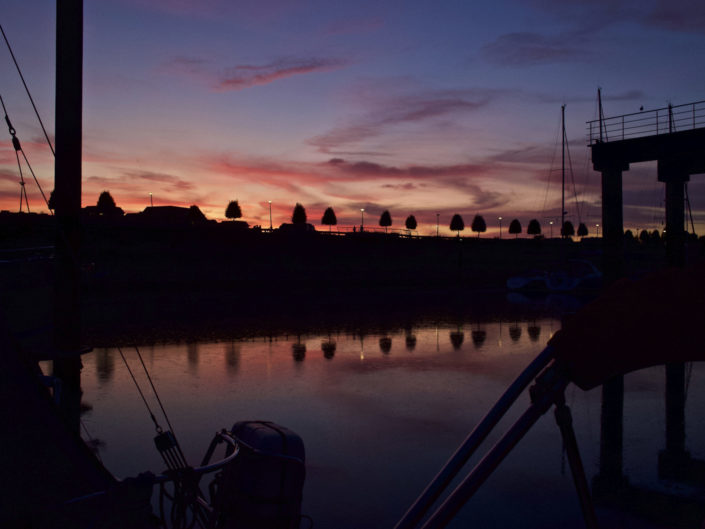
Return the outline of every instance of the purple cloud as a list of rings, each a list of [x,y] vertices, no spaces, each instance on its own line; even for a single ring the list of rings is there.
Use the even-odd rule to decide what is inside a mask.
[[[320,152],[331,154],[363,154],[358,151],[345,149],[346,147],[380,135],[389,128],[401,124],[413,123],[475,111],[487,105],[493,99],[489,93],[482,91],[460,90],[441,90],[419,94],[384,98],[371,106],[375,107],[351,124],[335,128],[325,133],[307,140],[309,144],[317,147]],[[364,155],[379,154],[366,151]]]
[[[592,59],[594,55],[585,44],[580,42],[579,35],[575,34],[567,35],[547,36],[536,33],[522,32],[502,35],[495,41],[484,46],[481,51],[482,55],[491,62],[498,64],[510,66],[519,66],[565,62],[588,61]]]

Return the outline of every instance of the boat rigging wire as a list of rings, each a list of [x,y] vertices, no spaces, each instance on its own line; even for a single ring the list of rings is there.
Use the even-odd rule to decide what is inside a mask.
[[[6,44],[24,87],[35,113],[52,154],[55,156],[55,150],[49,138],[48,134],[39,114],[39,113],[25,80],[8,39],[0,23],[0,31]]]
[[[120,347],[117,347],[118,351],[142,399],[155,426],[155,428],[158,433],[162,433],[163,431],[152,411],[128,363]]]
[[[144,362],[141,354],[137,346],[134,346],[134,348],[140,361],[149,382],[159,405],[164,416],[170,431],[175,435],[175,431],[172,426],[169,419],[166,411],[158,394],[148,370]]]
[[[22,153],[22,156],[47,206],[47,207],[53,216],[53,210],[49,207],[49,203],[37,178],[35,173],[32,168],[16,134],[16,130],[13,126],[8,115],[4,100],[0,94],[0,103],[3,109],[5,122],[8,126],[8,130],[11,137],[12,144],[15,151],[20,177],[21,192],[20,201],[20,213],[22,209],[22,196],[25,199],[28,213],[29,213],[29,205],[21,164],[19,157],[19,153]]]

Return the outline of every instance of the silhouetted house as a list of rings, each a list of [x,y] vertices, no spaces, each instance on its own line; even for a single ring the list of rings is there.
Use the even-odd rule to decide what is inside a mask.
[[[316,231],[314,226],[309,223],[300,223],[296,224],[292,223],[284,223],[279,226],[279,231],[282,233],[313,233]]]
[[[119,207],[116,207],[101,211],[101,208],[98,206],[87,206],[82,208],[81,213],[84,218],[93,219],[98,217],[109,218],[119,218],[124,216],[125,214],[123,209]]]
[[[186,207],[170,206],[151,206],[145,208],[141,213],[137,214],[138,223],[142,225],[161,227],[183,227],[197,225],[204,225],[210,222],[200,210],[197,206]]]

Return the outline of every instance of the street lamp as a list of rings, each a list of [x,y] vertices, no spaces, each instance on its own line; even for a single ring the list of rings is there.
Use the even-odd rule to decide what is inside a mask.
[[[552,233],[553,221],[549,221],[550,229],[550,237],[552,240]]]
[[[150,206],[153,207],[153,196],[152,192],[149,192],[150,202]]]
[[[364,208],[362,208],[360,209],[361,213],[361,227],[360,231],[362,232],[364,228]]]
[[[439,234],[439,218],[440,214],[438,213],[436,213],[437,221],[437,231],[436,235],[438,238]]]
[[[499,239],[501,239],[502,235],[502,216],[498,217],[499,225]]]
[[[271,207],[272,201],[270,200],[268,201],[269,207],[269,214],[270,226],[270,230],[271,232],[273,228],[272,223],[272,212]]]
[[[600,233],[600,225],[598,224],[594,225],[596,226],[596,230],[597,236],[599,239]]]

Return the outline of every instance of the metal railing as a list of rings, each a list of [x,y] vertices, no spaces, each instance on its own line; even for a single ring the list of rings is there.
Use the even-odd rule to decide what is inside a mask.
[[[641,137],[667,134],[680,131],[689,130],[705,127],[705,100],[691,103],[639,112],[590,121],[586,122],[588,146],[600,142],[609,142]]]

